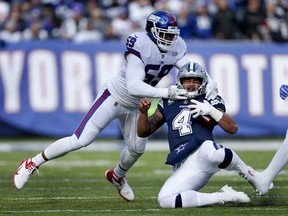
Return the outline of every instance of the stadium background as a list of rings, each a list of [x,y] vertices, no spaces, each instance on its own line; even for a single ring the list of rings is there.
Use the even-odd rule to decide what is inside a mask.
[[[177,15],[182,36],[188,43],[188,55],[205,66],[213,78],[217,81],[220,93],[226,101],[228,111],[236,120],[239,125],[239,133],[231,136],[216,130],[217,142],[236,151],[245,162],[259,171],[265,169],[284,138],[288,120],[287,100],[283,102],[279,97],[279,88],[282,83],[288,83],[287,10],[287,0],[150,0],[30,0],[0,0],[0,166],[1,170],[0,185],[0,215],[22,214],[33,215],[118,215],[196,215],[247,215],[287,215],[287,168],[280,173],[274,182],[275,188],[265,197],[257,198],[249,183],[244,181],[235,173],[219,172],[202,191],[211,193],[228,184],[237,190],[246,192],[253,201],[246,205],[231,205],[189,209],[160,209],[157,200],[157,193],[172,171],[164,164],[168,149],[165,126],[150,138],[146,152],[129,172],[129,184],[133,187],[137,200],[129,203],[123,201],[104,178],[104,172],[116,164],[124,144],[116,121],[111,123],[96,140],[92,145],[46,164],[41,168],[40,175],[34,175],[22,191],[18,191],[11,185],[11,176],[23,158],[37,154],[59,137],[70,135],[78,125],[93,101],[102,83],[117,73],[122,60],[125,47],[125,38],[128,34],[137,30],[142,30],[146,16],[154,9],[168,9]],[[161,82],[161,86],[176,82],[171,75]],[[217,17],[223,18],[219,29],[211,26]],[[224,2],[224,11],[214,3]],[[237,23],[233,20],[237,15]]]
[[[287,128],[288,112],[287,103],[279,98],[279,87],[284,83],[288,83],[287,38],[287,1],[265,1],[259,0],[237,1],[230,0],[204,1],[175,0],[159,1],[138,0],[134,1],[122,0],[108,1],[62,1],[58,0],[8,1],[0,0],[0,137],[60,137],[72,134],[92,103],[99,89],[104,82],[116,74],[122,61],[125,48],[125,38],[132,32],[143,29],[147,15],[155,9],[169,9],[178,17],[181,36],[187,41],[189,57],[205,66],[212,77],[217,81],[220,94],[226,102],[227,112],[233,116],[239,125],[239,130],[235,138],[283,137]],[[115,120],[101,133],[100,138],[120,138],[121,134]],[[176,81],[173,73],[159,84],[166,86]],[[162,127],[152,138],[165,138],[166,127]],[[216,128],[215,135],[222,138],[233,138]],[[154,109],[158,101],[154,100]]]
[[[68,135],[74,132],[81,120],[92,103],[99,89],[105,81],[117,74],[123,58],[124,45],[118,42],[76,44],[71,42],[47,41],[42,42],[34,41],[9,44],[2,47],[0,54],[0,96],[1,100],[0,115],[1,128],[0,133],[2,137],[30,135],[59,137]],[[250,137],[284,136],[287,128],[288,116],[287,101],[280,100],[279,93],[279,87],[284,83],[288,83],[288,76],[287,72],[288,66],[288,45],[243,43],[237,42],[222,43],[218,42],[192,43],[188,44],[188,54],[191,58],[205,66],[213,79],[218,82],[219,94],[223,96],[227,107],[227,112],[233,116],[239,125],[238,137]],[[101,134],[101,138],[118,138],[122,136],[118,126],[117,121],[113,121]],[[166,86],[175,82],[175,72],[159,83],[160,86]],[[225,134],[217,126],[215,134],[219,137],[232,137]],[[164,138],[165,134],[165,126],[153,137]]]

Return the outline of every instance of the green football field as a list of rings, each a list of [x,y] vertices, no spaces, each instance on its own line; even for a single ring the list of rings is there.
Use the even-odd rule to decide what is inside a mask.
[[[96,152],[76,151],[43,165],[40,170],[40,176],[35,172],[26,185],[21,191],[17,191],[12,185],[12,175],[18,167],[20,161],[24,158],[34,156],[37,152],[0,152],[1,187],[0,188],[0,215],[39,215],[43,216],[66,215],[115,215],[119,216],[138,215],[222,215],[288,215],[288,179],[287,168],[281,172],[274,182],[275,187],[265,197],[257,197],[249,183],[239,177],[236,173],[232,172],[221,171],[212,178],[207,186],[200,191],[207,192],[214,192],[219,190],[223,186],[227,184],[237,190],[246,192],[251,198],[251,203],[245,204],[226,204],[222,206],[218,205],[198,208],[182,209],[162,209],[158,206],[157,197],[159,191],[162,185],[171,173],[170,168],[164,164],[167,152],[155,152],[147,151],[130,171],[127,178],[130,185],[134,190],[136,199],[132,202],[127,202],[121,199],[112,184],[106,181],[104,177],[105,170],[113,167],[117,163],[119,155],[118,151],[108,152]],[[264,169],[272,158],[274,151],[237,151],[240,157],[248,164],[259,170]]]

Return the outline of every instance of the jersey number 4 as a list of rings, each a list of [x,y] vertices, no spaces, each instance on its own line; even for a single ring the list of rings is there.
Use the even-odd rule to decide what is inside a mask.
[[[193,133],[190,118],[191,120],[191,113],[189,109],[182,109],[180,113],[175,117],[172,123],[173,127],[173,130],[178,130],[180,135],[181,136],[182,136]]]

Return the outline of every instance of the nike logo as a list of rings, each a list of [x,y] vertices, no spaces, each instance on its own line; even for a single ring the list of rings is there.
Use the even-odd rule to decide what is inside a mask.
[[[25,167],[27,169],[29,169],[29,165],[30,165],[32,161],[31,158],[29,162],[27,161],[30,159],[26,160]]]
[[[20,165],[16,172],[15,171],[15,175],[19,175],[19,173],[18,173],[21,168],[22,168],[24,161],[25,160],[21,161]],[[27,161],[26,160],[26,162],[27,162]]]
[[[21,169],[19,167],[18,169],[15,173],[14,175],[19,175],[18,171]]]
[[[251,175],[253,177],[255,176],[250,172],[252,171],[248,171],[249,175]]]

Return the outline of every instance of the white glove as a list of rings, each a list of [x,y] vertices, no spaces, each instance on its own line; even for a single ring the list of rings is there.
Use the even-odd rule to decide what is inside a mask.
[[[176,85],[173,85],[168,88],[168,98],[174,100],[183,100],[187,99],[187,95],[188,93],[186,89],[182,89],[177,87]]]
[[[216,98],[218,94],[218,91],[217,84],[214,80],[213,81],[209,75],[208,77],[208,82],[206,86],[206,94],[205,98],[209,100],[212,100]]]
[[[193,116],[193,118],[197,118],[200,115],[209,115],[213,118],[218,122],[219,122],[223,115],[223,113],[222,112],[218,110],[214,107],[206,100],[203,101],[203,103],[193,99],[190,100],[190,101],[192,104],[187,107],[190,108],[191,108],[191,113]]]
[[[200,115],[209,115],[211,113],[213,106],[206,100],[205,99],[203,103],[202,103],[196,100],[192,99],[190,101],[192,104],[187,107],[192,108],[191,113],[193,116],[193,118],[197,118]]]

